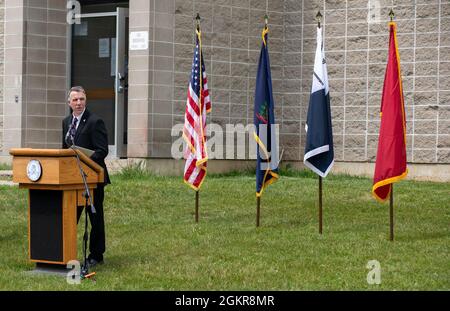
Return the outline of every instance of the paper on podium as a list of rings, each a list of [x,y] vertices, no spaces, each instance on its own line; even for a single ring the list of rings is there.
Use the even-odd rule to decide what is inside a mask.
[[[72,146],[72,147],[77,150],[81,151],[84,154],[89,157],[91,157],[91,156],[95,151],[75,145]]]

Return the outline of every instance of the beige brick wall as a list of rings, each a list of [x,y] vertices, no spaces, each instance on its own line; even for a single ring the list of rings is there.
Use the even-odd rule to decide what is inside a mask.
[[[315,33],[313,20],[309,17],[310,23],[306,22],[306,16],[312,16],[319,7],[324,13],[325,42],[332,102],[333,124],[336,159],[344,161],[375,161],[379,126],[379,110],[387,56],[389,8],[393,7],[398,28],[398,41],[403,81],[403,87],[407,117],[407,143],[408,161],[418,163],[450,163],[450,77],[450,2],[442,0],[405,1],[358,1],[303,1],[304,38],[303,59],[310,59],[313,52],[313,44]],[[311,77],[309,71],[303,78],[303,98],[305,104],[309,95]],[[373,9],[368,9],[368,2]],[[375,19],[378,12],[379,20]]]
[[[149,34],[149,50],[129,51],[129,81],[128,104],[128,143],[127,152],[129,157],[145,157],[149,156],[152,131],[151,117],[150,113],[152,108],[153,90],[152,86],[153,72],[153,47],[154,5],[154,1],[131,1],[129,9],[129,31],[147,31]]]
[[[5,65],[4,58],[4,11],[5,5],[4,0],[0,0],[0,154],[4,153],[3,152],[3,134],[4,112],[4,69]]]
[[[2,93],[3,136],[0,140],[3,144],[3,150],[0,150],[0,155],[7,155],[10,148],[17,147],[50,148],[61,148],[61,121],[66,112],[65,93],[67,78],[66,66],[67,40],[67,27],[65,2],[53,0],[49,1],[27,1],[19,0],[5,2],[5,17],[4,28],[2,32],[4,38],[4,71]]]
[[[253,122],[253,105],[255,74],[261,41],[260,33],[266,8],[269,14],[270,37],[269,42],[274,95],[276,104],[276,119],[280,126],[280,143],[286,160],[302,160],[305,137],[304,128],[310,93],[316,31],[315,16],[319,8],[324,16],[325,45],[329,69],[336,161],[374,161],[377,147],[381,93],[387,56],[388,36],[388,11],[392,6],[396,14],[407,118],[408,161],[422,163],[450,163],[449,95],[450,28],[449,3],[445,1],[337,1],[325,0],[235,1],[176,0],[167,2],[171,8],[173,1],[175,14],[168,14],[163,21],[155,20],[155,34],[165,34],[162,42],[155,38],[155,52],[163,53],[154,58],[155,63],[170,63],[163,70],[165,79],[161,86],[167,91],[165,101],[153,101],[153,128],[159,143],[168,144],[170,127],[183,121],[186,93],[192,54],[194,18],[196,11],[202,16],[203,48],[213,104],[213,110],[207,122],[221,125]],[[168,89],[173,78],[173,101]],[[169,150],[160,151],[161,156],[170,156]]]
[[[241,124],[245,125],[253,123],[253,102],[257,65],[262,41],[261,37],[267,5],[270,26],[269,41],[270,57],[277,121],[283,120],[282,135],[283,141],[290,145],[287,151],[295,153],[296,158],[299,153],[299,142],[298,117],[300,117],[300,107],[291,107],[284,109],[282,103],[286,89],[299,95],[300,76],[293,76],[287,85],[283,78],[286,59],[300,59],[300,51],[285,55],[285,16],[285,1],[281,0],[261,1],[251,0],[218,0],[210,1],[190,0],[186,1],[175,0],[174,39],[173,100],[166,104],[172,107],[161,114],[154,113],[157,117],[162,119],[159,130],[167,133],[165,140],[171,142],[170,131],[171,126],[184,123],[184,113],[186,105],[187,90],[192,62],[195,22],[194,17],[198,11],[201,18],[202,42],[205,63],[212,103],[212,111],[208,116],[208,124],[218,124],[225,132],[226,124]],[[301,9],[295,2],[292,7],[294,14]],[[165,155],[170,157],[170,148]],[[292,68],[299,68],[300,62]],[[225,147],[222,156],[226,156]],[[291,69],[291,76],[296,70]],[[291,143],[291,136],[296,143]],[[290,87],[299,89],[294,91]],[[295,64],[289,64],[290,68]]]
[[[408,161],[419,163],[450,163],[450,2],[443,0],[348,0],[183,0],[149,1],[130,1],[130,31],[149,31],[149,49],[144,51],[130,51],[129,68],[128,157],[171,157],[171,143],[179,137],[171,137],[171,126],[183,123],[187,88],[194,42],[195,13],[199,12],[202,18],[203,48],[213,107],[207,124],[251,124],[253,120],[253,103],[257,63],[260,49],[264,13],[269,13],[269,46],[277,121],[280,125],[280,140],[284,160],[302,161],[305,137],[304,128],[310,93],[316,29],[315,16],[319,8],[324,16],[325,46],[329,73],[336,161],[375,161],[379,122],[379,110],[388,43],[387,13],[392,6],[396,14],[407,119],[407,139]],[[65,1],[0,1],[0,78],[0,153],[6,155],[10,147],[32,147],[47,148],[60,147],[60,121],[67,110],[65,103],[66,69]]]
[[[25,132],[24,146],[36,148],[61,148],[61,122],[67,110],[67,106],[65,100],[67,77],[66,78],[67,29],[65,1],[54,1],[30,1],[25,9],[26,17],[26,52],[24,76],[25,89],[23,101],[26,117],[24,126]]]
[[[24,136],[23,125],[24,123],[22,93],[23,74],[24,38],[23,40],[24,22],[24,15],[23,0],[9,2],[5,0],[4,7],[4,29],[3,33],[4,43],[4,54],[3,58],[4,62],[3,91],[3,132],[2,140],[3,148],[1,152],[2,155],[7,155],[10,148],[23,146]]]

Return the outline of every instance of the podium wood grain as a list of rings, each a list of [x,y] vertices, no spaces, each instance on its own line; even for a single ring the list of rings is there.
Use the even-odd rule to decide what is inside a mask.
[[[19,187],[29,189],[28,198],[28,256],[30,261],[54,264],[67,264],[70,260],[77,259],[77,206],[85,206],[84,192],[85,188],[79,169],[75,152],[79,155],[81,165],[86,175],[86,179],[93,201],[93,189],[104,180],[104,173],[101,167],[81,152],[70,149],[42,149],[19,148],[9,150],[13,157],[13,181],[19,184]],[[62,222],[62,237],[55,236],[54,241],[48,241],[48,243],[56,242],[54,248],[58,250],[59,237],[62,239],[62,252],[55,256],[51,254],[45,254],[45,241],[41,241],[37,238],[32,240],[32,232],[46,231],[41,235],[46,237],[50,234],[47,229],[52,225]],[[40,179],[34,182],[27,177],[27,166],[30,160],[38,160],[42,167],[42,173]],[[52,206],[57,206],[56,212],[47,214],[46,206],[49,201]],[[40,191],[33,195],[37,198],[43,198],[47,203],[43,203],[36,199],[32,201],[31,191]],[[40,254],[39,258],[33,257],[32,250]],[[62,217],[62,219],[55,219],[53,224],[51,217]],[[62,191],[61,200],[57,199]],[[31,219],[33,214],[37,219]],[[33,223],[35,229],[30,228]],[[49,226],[45,227],[46,221]]]

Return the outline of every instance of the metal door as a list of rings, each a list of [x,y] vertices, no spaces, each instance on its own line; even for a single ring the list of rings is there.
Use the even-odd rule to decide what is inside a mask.
[[[71,82],[71,86],[80,85],[85,88],[87,95],[87,105],[88,109],[102,118],[105,122],[108,133],[109,157],[115,158],[126,157],[127,152],[126,148],[127,144],[127,102],[128,70],[128,8],[118,8],[113,12],[81,14],[81,24],[73,24],[72,33]]]

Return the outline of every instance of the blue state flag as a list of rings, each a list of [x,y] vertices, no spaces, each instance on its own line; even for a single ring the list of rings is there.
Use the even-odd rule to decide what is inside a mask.
[[[274,111],[274,102],[272,92],[272,86],[268,48],[267,44],[268,40],[268,29],[267,25],[262,32],[262,44],[258,66],[256,81],[254,109],[254,120],[255,130],[254,137],[257,143],[257,156],[256,179],[256,195],[260,198],[265,187],[274,182],[279,178],[278,171],[278,149]]]
[[[317,28],[317,45],[315,57],[313,79],[306,124],[305,126],[306,134],[306,139],[304,159],[304,164],[321,177],[326,177],[334,163],[333,137],[332,130],[329,89],[326,65],[323,45],[321,28]]]

